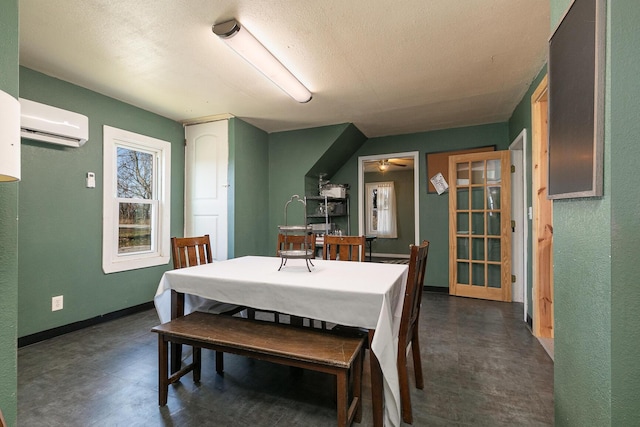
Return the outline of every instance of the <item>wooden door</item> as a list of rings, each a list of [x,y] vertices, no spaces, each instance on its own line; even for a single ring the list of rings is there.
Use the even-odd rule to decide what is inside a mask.
[[[533,316],[532,323],[534,335],[541,338],[554,338],[554,326],[553,303],[554,298],[553,283],[553,202],[547,198],[548,180],[548,91],[547,75],[545,76],[531,97],[532,107],[532,153],[533,169],[532,173],[533,235],[532,243],[533,275],[532,300],[533,304]]]
[[[450,294],[453,295],[511,302],[511,212],[510,155],[508,150],[482,153],[456,155],[449,157],[449,229],[450,251],[449,258]]]
[[[228,120],[218,121],[186,126],[185,133],[186,140],[185,161],[185,236],[191,236],[210,235],[213,260],[223,260],[227,259],[228,226],[227,212],[228,176]]]

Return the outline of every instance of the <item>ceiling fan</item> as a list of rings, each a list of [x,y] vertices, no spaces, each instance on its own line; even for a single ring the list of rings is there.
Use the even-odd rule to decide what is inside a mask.
[[[406,164],[396,162],[392,159],[383,159],[378,162],[377,168],[378,167],[379,172],[384,172],[388,170],[391,165],[397,166],[400,167],[406,167]]]

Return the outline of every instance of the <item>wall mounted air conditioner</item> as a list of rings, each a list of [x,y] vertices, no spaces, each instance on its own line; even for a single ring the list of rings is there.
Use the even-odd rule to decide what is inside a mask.
[[[21,98],[19,100],[21,107],[21,136],[25,138],[73,147],[80,147],[88,140],[88,118],[83,115]]]

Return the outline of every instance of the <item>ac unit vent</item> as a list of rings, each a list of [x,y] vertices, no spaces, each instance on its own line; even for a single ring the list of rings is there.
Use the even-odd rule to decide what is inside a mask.
[[[21,136],[29,139],[73,147],[81,147],[88,139],[88,118],[84,115],[28,100],[20,98],[21,110]]]

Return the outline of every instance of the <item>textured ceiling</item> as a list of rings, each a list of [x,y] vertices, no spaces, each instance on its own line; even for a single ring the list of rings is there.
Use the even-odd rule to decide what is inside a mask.
[[[353,123],[368,137],[381,136],[506,121],[546,61],[550,3],[546,0],[252,0],[64,0],[20,0],[20,64],[178,121],[186,121],[228,113],[269,132],[306,128],[339,123]],[[313,92],[313,99],[304,105],[295,102],[233,52],[211,32],[212,25],[235,17]]]

